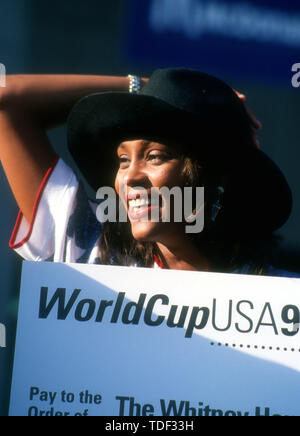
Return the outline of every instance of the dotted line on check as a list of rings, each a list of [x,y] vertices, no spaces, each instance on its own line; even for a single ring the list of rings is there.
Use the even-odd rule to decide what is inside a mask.
[[[223,347],[221,346],[228,347],[244,349],[252,349],[259,350],[271,351],[275,350],[275,351],[296,352],[300,352],[300,349],[284,347],[279,347],[260,345],[262,346],[256,345],[234,344],[225,343],[223,344],[219,342],[211,342],[210,345],[213,346]]]

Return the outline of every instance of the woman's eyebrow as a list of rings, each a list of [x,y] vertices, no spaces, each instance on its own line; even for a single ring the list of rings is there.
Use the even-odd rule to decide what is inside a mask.
[[[142,139],[141,146],[147,148],[151,143],[152,145],[153,141],[147,140],[143,140]],[[126,148],[125,142],[127,141],[125,141],[121,143],[118,146],[118,148],[124,148],[122,149]]]

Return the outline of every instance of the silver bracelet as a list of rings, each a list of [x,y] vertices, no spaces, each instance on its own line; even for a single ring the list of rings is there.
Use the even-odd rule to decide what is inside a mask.
[[[141,77],[134,75],[129,74],[128,76],[129,78],[129,93],[138,94],[142,93],[141,92]]]

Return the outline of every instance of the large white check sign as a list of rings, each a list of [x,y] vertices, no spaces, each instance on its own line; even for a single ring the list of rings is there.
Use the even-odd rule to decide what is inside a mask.
[[[41,416],[75,416],[247,416],[300,415],[300,280],[279,278],[103,266],[74,265],[25,262],[23,269],[10,409],[10,415]]]

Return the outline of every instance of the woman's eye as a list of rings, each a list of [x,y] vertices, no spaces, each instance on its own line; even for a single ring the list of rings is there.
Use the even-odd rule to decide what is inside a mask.
[[[148,157],[149,160],[153,162],[164,162],[168,160],[168,156],[165,154],[150,154]]]
[[[154,154],[149,154],[146,158],[149,162],[155,164],[159,164],[165,162],[170,158],[167,154],[157,153],[156,154],[152,153]],[[128,156],[124,155],[120,156],[119,155],[118,160],[120,169],[124,169],[128,167],[130,164],[130,160]]]
[[[127,164],[128,166],[129,159],[125,156],[120,156],[118,159],[120,168],[125,167]]]

